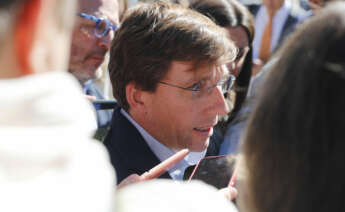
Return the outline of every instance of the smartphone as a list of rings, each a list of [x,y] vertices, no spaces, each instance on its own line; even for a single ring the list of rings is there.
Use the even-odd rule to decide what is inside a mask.
[[[184,179],[187,180],[197,179],[214,186],[219,189],[224,188],[228,186],[234,172],[236,159],[235,155],[223,155],[221,156],[211,156],[203,158],[198,162],[196,166],[187,168],[184,174]]]

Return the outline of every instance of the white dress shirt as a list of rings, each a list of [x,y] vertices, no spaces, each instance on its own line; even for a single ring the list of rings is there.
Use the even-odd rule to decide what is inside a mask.
[[[255,18],[255,36],[253,42],[253,59],[258,59],[259,57],[262,38],[268,19],[268,14],[267,10],[265,6],[261,6]],[[271,42],[270,51],[271,52],[277,47],[283,28],[290,12],[290,7],[288,4],[284,4],[274,15],[273,20],[272,38]]]
[[[165,160],[177,152],[177,151],[174,150],[166,146],[153,137],[133,119],[127,112],[122,109],[121,108],[121,113],[132,123],[143,137],[149,147],[152,151],[157,157],[160,161],[164,161]],[[172,179],[177,180],[182,180],[183,178],[184,172],[186,168],[192,165],[194,165],[198,163],[198,161],[206,155],[206,150],[202,151],[204,152],[191,152],[182,160],[173,166],[168,169],[168,172]]]

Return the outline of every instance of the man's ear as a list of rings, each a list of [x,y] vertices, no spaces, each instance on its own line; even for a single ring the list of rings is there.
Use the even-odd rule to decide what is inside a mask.
[[[42,7],[42,0],[29,0],[31,1],[26,1],[23,5],[19,10],[16,23],[14,29],[14,37],[15,53],[17,57],[18,62],[23,75],[31,74],[35,71],[32,69],[31,58],[30,58],[33,46],[35,35],[35,33],[37,30],[40,15]]]
[[[138,109],[140,110],[145,108],[145,107],[148,103],[148,96],[147,92],[142,90],[136,86],[135,82],[131,82],[126,85],[126,98],[129,105],[131,109]]]

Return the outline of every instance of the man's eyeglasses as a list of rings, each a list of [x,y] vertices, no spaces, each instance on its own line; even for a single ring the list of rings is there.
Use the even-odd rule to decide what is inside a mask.
[[[108,19],[95,17],[96,16],[89,15],[85,13],[81,13],[77,15],[85,19],[90,20],[95,22],[95,26],[93,28],[93,33],[96,37],[101,38],[105,37],[110,31],[111,30],[115,31],[117,28],[117,26],[113,25]]]
[[[196,97],[200,97],[205,96],[211,93],[213,89],[213,88],[217,87],[221,88],[222,93],[225,94],[229,92],[233,87],[235,83],[236,77],[232,75],[227,76],[227,77],[220,80],[216,83],[212,85],[209,86],[208,87],[206,82],[200,81],[196,83],[189,87],[183,87],[165,82],[161,81],[157,82],[159,83],[173,87],[174,87],[190,91],[192,91],[192,95]]]

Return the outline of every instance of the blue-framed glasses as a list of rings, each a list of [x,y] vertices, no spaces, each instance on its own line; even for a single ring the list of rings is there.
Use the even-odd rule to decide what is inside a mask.
[[[117,26],[116,26],[109,21],[108,19],[104,18],[99,18],[92,15],[89,15],[85,13],[79,13],[78,16],[85,19],[90,20],[95,22],[95,26],[93,28],[93,33],[96,37],[101,38],[107,36],[110,31],[111,30],[115,31],[117,28]]]
[[[169,83],[161,81],[158,82],[158,83],[166,85],[173,87],[182,89],[190,91],[192,91],[192,96],[197,97],[202,97],[207,95],[211,93],[213,89],[213,88],[217,87],[221,88],[222,93],[225,94],[229,92],[234,86],[236,78],[235,76],[231,74],[224,78],[223,78],[216,83],[211,85],[207,85],[207,83],[202,81],[200,81],[196,83],[189,87],[183,87]]]

